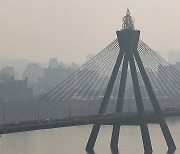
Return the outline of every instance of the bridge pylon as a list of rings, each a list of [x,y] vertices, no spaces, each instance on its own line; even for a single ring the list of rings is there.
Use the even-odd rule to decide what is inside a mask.
[[[106,111],[109,100],[116,80],[120,67],[122,62],[122,71],[121,75],[118,95],[116,109],[116,113],[121,113],[123,109],[124,98],[126,82],[128,66],[129,66],[131,74],[135,97],[138,115],[139,123],[141,131],[142,139],[145,153],[152,153],[152,147],[146,118],[143,103],[139,82],[138,80],[136,64],[139,69],[141,75],[153,107],[159,124],[162,131],[169,150],[173,151],[177,148],[174,142],[169,129],[164,118],[155,94],[153,90],[148,76],[146,72],[138,52],[137,48],[139,40],[140,32],[139,30],[135,30],[133,21],[130,14],[129,10],[127,10],[126,15],[123,19],[123,27],[121,31],[117,31],[117,37],[120,48],[120,50],[115,64],[104,96],[98,112],[99,115],[104,114]],[[86,148],[87,151],[93,151],[94,146],[101,126],[99,123],[95,123],[92,129]],[[117,149],[118,145],[120,129],[121,124],[114,124],[113,127],[111,141],[110,145],[112,149]]]

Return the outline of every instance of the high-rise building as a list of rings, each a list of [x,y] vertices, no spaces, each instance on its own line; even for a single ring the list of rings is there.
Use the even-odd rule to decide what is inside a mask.
[[[173,65],[172,65],[179,73],[180,71],[180,62],[177,62]]]
[[[33,88],[28,88],[27,83],[27,78],[24,79],[26,80],[13,80],[7,81],[0,83],[0,100],[28,100],[33,98]]]
[[[64,80],[69,76],[76,70],[74,69],[70,68],[72,67],[65,68],[60,66],[57,68],[53,68],[49,67],[44,69],[44,81],[47,83],[44,85],[48,86],[46,88],[46,90],[50,90],[51,89]]]
[[[15,71],[13,67],[4,67],[6,68],[2,68],[2,70],[0,72],[0,82],[7,81],[14,79],[18,79],[18,75]]]
[[[55,58],[51,58],[49,62],[49,67],[54,68],[58,68],[59,64],[58,60]]]
[[[37,84],[38,78],[43,76],[43,68],[37,63],[29,63],[27,66],[25,71],[24,71],[22,76],[23,78],[27,77],[28,79],[28,84],[33,85],[33,84]]]
[[[180,62],[180,50],[176,50],[178,51],[169,51],[168,54],[168,62],[172,64],[175,64],[176,62]]]

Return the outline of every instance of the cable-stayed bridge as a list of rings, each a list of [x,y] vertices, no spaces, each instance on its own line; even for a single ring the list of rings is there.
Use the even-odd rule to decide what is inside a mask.
[[[113,128],[111,142],[111,148],[117,148],[118,144],[120,128],[121,125],[139,125],[141,130],[143,144],[145,152],[152,153],[152,147],[147,123],[158,123],[160,126],[169,150],[174,151],[176,147],[164,117],[173,116],[179,116],[180,114],[178,110],[180,91],[180,73],[171,65],[145,43],[139,39],[140,31],[135,29],[129,10],[127,10],[126,15],[123,19],[123,29],[117,32],[117,39],[116,39],[80,68],[65,80],[41,98],[36,114],[36,120],[22,121],[4,122],[1,126],[1,133],[4,134],[13,132],[62,127],[69,126],[90,124],[94,124],[93,128],[86,147],[86,151],[92,151],[94,147],[101,125],[113,125]],[[31,110],[30,108],[19,115],[19,120]],[[38,118],[40,113],[45,115],[45,117]]]

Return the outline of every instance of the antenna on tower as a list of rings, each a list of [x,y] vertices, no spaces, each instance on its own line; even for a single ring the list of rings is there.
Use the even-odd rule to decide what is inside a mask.
[[[130,29],[134,30],[135,29],[134,26],[134,22],[132,17],[131,17],[129,9],[127,7],[126,16],[123,17],[123,23],[122,28],[125,29]]]

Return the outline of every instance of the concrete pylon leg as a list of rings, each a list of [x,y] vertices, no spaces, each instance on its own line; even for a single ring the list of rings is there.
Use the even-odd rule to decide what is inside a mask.
[[[113,69],[112,74],[110,79],[104,96],[101,104],[99,110],[98,114],[100,115],[105,113],[110,97],[111,93],[112,93],[112,89],[113,89],[116,78],[119,71],[120,66],[123,58],[124,52],[125,51],[120,51],[118,56],[117,59],[117,60]],[[94,124],[93,128],[90,135],[88,142],[86,146],[86,150],[88,151],[92,151],[94,147],[101,125],[99,124]]]
[[[151,85],[150,81],[143,65],[141,58],[140,58],[137,50],[134,51],[134,56],[137,62],[137,64],[139,68],[141,75],[145,85],[150,99],[155,112],[160,125],[162,131],[167,144],[170,151],[174,151],[176,148],[176,146],[169,129],[165,120],[162,114],[162,112],[156,97]]]
[[[88,142],[86,146],[86,151],[90,152],[93,151],[94,146],[97,138],[98,132],[99,134],[100,126],[102,125],[96,124],[93,126],[92,132],[91,130],[91,134],[89,138]]]
[[[127,52],[128,56],[128,61],[129,59],[131,73],[133,85],[134,91],[136,102],[138,112],[139,120],[141,131],[142,137],[144,148],[145,153],[152,153],[152,148],[149,132],[146,119],[145,116],[143,103],[141,94],[138,80],[136,67],[135,64],[132,52],[130,51]]]
[[[133,50],[137,50],[138,43],[139,41],[140,32],[139,30],[135,30],[131,28],[127,28],[117,32],[118,41],[122,50],[124,50],[127,57],[128,57],[128,61],[130,65],[131,74],[133,85],[135,97],[138,113],[140,127],[141,129],[142,138],[144,147],[144,151],[147,153],[151,153],[152,151],[152,147],[148,130],[147,123],[145,116],[143,103],[138,80],[136,67],[135,64],[133,54]]]
[[[128,62],[127,57],[125,54],[122,68],[122,72],[120,82],[118,95],[116,109],[116,113],[121,113],[123,109],[124,96],[126,83],[127,76]],[[119,137],[120,129],[120,125],[115,125],[117,124],[113,125],[112,135],[111,140],[110,147],[113,149],[117,149],[118,145]]]
[[[112,134],[111,141],[110,145],[111,149],[117,149],[118,147],[119,137],[120,129],[120,125],[113,125],[113,129]]]

